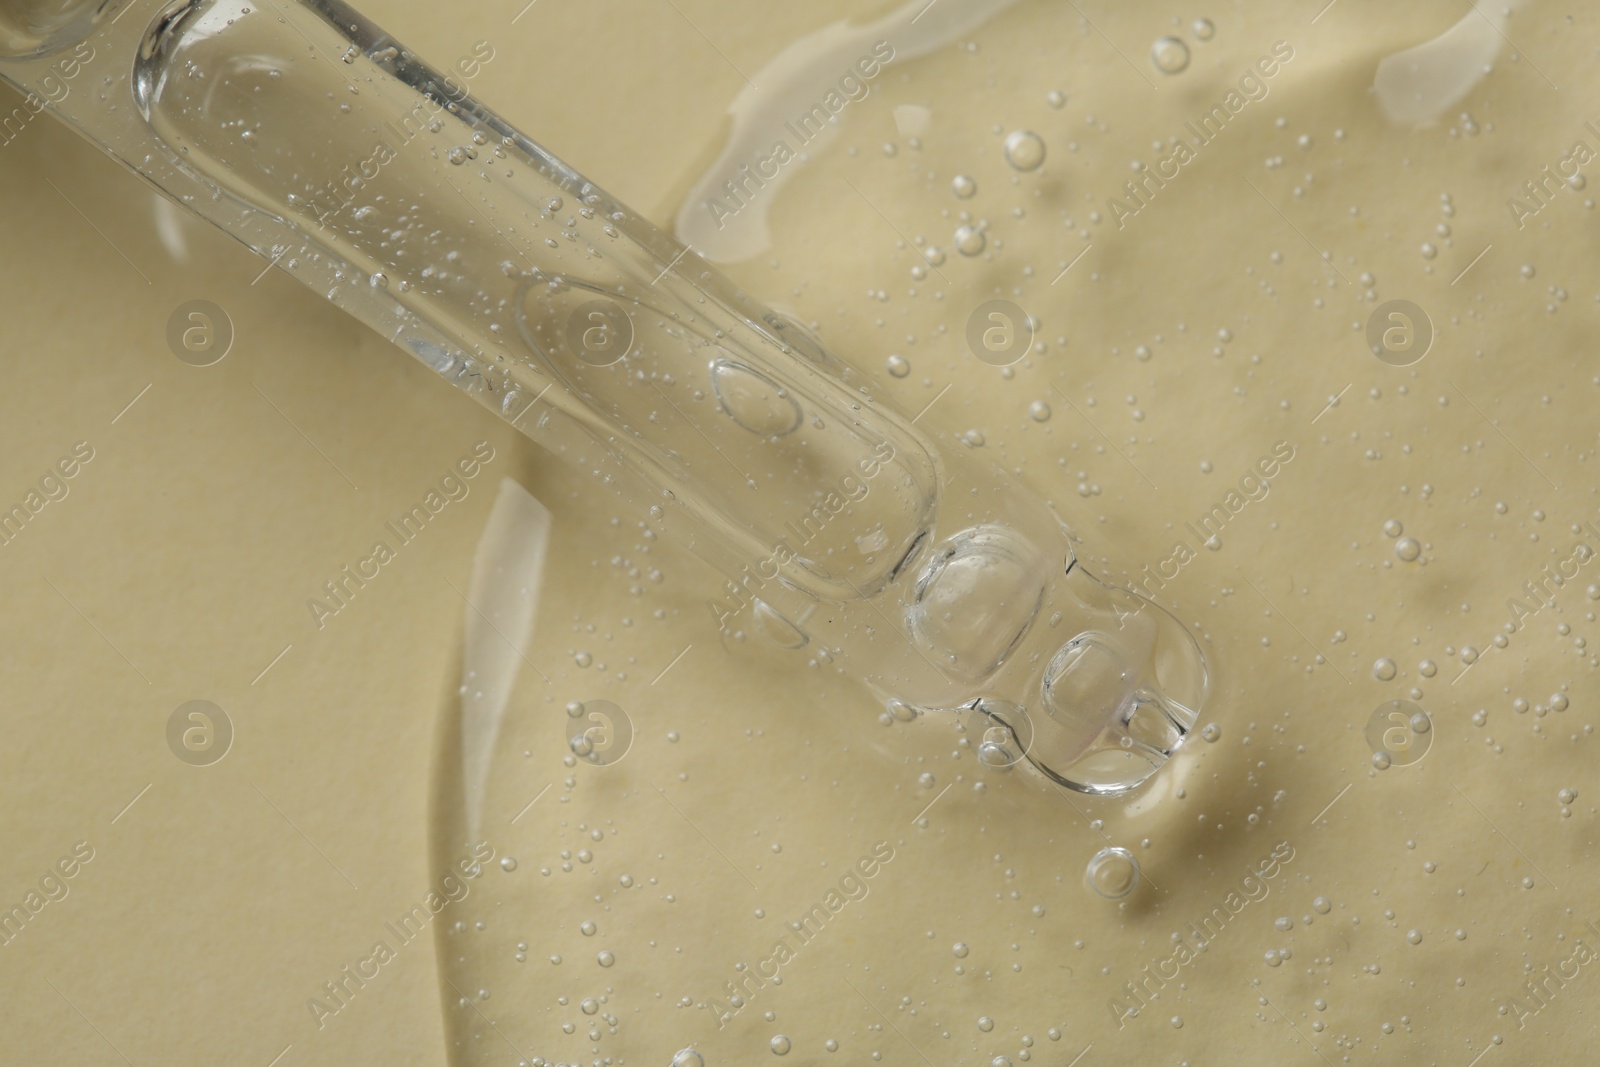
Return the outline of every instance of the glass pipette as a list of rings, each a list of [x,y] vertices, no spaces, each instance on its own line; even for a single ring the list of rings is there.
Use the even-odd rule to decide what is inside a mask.
[[[1021,765],[1073,790],[1116,795],[1141,784],[1175,753],[1195,723],[1207,690],[1207,667],[1196,640],[1174,616],[1133,592],[1101,583],[1075,561],[1071,532],[1049,507],[962,448],[940,449],[931,437],[870,396],[863,380],[800,326],[749,297],[698,256],[614,200],[465,92],[464,77],[477,52],[447,75],[429,67],[348,6],[326,0],[0,0],[0,74],[144,178],[416,356],[554,453],[588,461],[600,454],[657,488],[659,515],[727,579],[711,603],[720,627],[761,636],[866,682],[893,722],[948,712],[977,734],[979,760],[998,771]],[[86,69],[97,91],[60,91]]]

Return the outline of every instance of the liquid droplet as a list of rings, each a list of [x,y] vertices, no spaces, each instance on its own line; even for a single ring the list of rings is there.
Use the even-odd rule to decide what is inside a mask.
[[[792,1041],[787,1036],[779,1034],[773,1037],[770,1042],[771,1051],[776,1055],[785,1055],[792,1049]]]
[[[1208,19],[1202,18],[1194,21],[1191,29],[1194,36],[1199,40],[1208,41],[1214,36],[1215,30],[1214,23]]]
[[[966,175],[957,175],[952,181],[952,191],[956,197],[963,199],[971,198],[975,194],[977,187],[974,179]]]
[[[1416,561],[1420,557],[1421,551],[1420,543],[1416,539],[1409,537],[1403,537],[1396,543],[1395,554],[1401,561],[1408,562]]]
[[[910,364],[905,358],[899,355],[890,355],[886,362],[886,369],[891,376],[897,378],[905,378],[910,373]]]

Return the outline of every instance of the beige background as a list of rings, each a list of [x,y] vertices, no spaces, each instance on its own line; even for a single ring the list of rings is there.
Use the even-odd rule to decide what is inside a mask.
[[[730,273],[804,317],[908,413],[957,383],[920,425],[986,434],[986,450],[1080,522],[1097,573],[1138,572],[1279,438],[1299,450],[1277,485],[1163,593],[1210,641],[1220,742],[1194,743],[1142,801],[1065,800],[1006,780],[981,794],[944,733],[884,733],[863,692],[790,663],[723,653],[706,621],[710,575],[580,471],[560,467],[379,338],[215,232],[158,207],[154,194],[58,125],[42,119],[0,152],[6,361],[0,399],[0,501],[8,506],[80,439],[96,456],[0,556],[5,679],[0,901],[10,907],[80,839],[96,856],[0,955],[0,1060],[22,1063],[434,1063],[458,1034],[465,1062],[516,1062],[481,1021],[493,1017],[525,1054],[661,1064],[691,1041],[715,1064],[756,1062],[777,1032],[795,1039],[788,1062],[839,1061],[989,1063],[994,1055],[1090,1063],[1313,1062],[1361,1039],[1352,1061],[1468,1063],[1499,1033],[1482,1063],[1575,1062],[1596,1037],[1589,967],[1524,1029],[1495,1012],[1533,966],[1566,958],[1594,911],[1594,685],[1592,565],[1527,627],[1467,673],[1445,648],[1488,648],[1522,582],[1567,552],[1595,502],[1595,216],[1578,193],[1514,230],[1503,202],[1595,119],[1590,18],[1536,2],[1507,27],[1530,60],[1508,60],[1433,132],[1387,129],[1365,91],[1378,58],[1445,30],[1466,5],[1341,2],[1310,28],[1317,6],[1110,9],[1025,3],[860,106],[837,147],[798,178],[774,213],[775,253]],[[784,44],[839,17],[882,14],[855,4],[558,3],[449,8],[370,0],[367,14],[441,66],[483,38],[498,50],[474,92],[544,144],[661,224],[717,144],[728,99]],[[304,1003],[461,855],[441,810],[463,606],[471,555],[501,474],[519,478],[557,515],[533,659],[552,684],[524,677],[490,795],[520,881],[493,868],[468,900],[487,933],[444,944],[447,972],[494,993],[476,1008],[442,1011],[436,946],[419,940],[320,1032]],[[725,1033],[678,998],[703,1000],[880,838],[899,850],[836,943],[821,946]],[[1280,37],[1298,49],[1272,91],[1124,231],[1088,220],[1149,150]],[[472,490],[320,633],[303,602],[479,439],[499,452]],[[1283,877],[1145,1016],[1118,1030],[1105,1002],[1282,839],[1297,850]],[[1440,336],[1426,362],[1398,371],[1366,355],[1357,330],[1374,304],[1320,263],[1295,228],[1333,252],[1338,271],[1429,307]],[[968,308],[997,291],[1036,311],[1049,348],[1007,377],[974,363],[958,342]],[[563,702],[600,695],[630,708],[640,736],[611,780],[560,766]],[[1435,720],[1434,751],[1418,766],[1372,773],[1361,733],[1374,706],[1413,691]],[[951,285],[911,280],[915,259],[872,205],[946,249],[962,206],[991,218],[991,259],[946,262]],[[226,360],[195,370],[165,349],[167,315],[197,296],[224,306],[238,334]],[[171,709],[195,697],[221,704],[238,732],[222,763],[193,769],[165,747]],[[1107,838],[1137,851],[1149,882],[1120,908],[1082,891],[1082,864]],[[1219,27],[1182,78],[1147,86],[1147,42],[1203,14]],[[1036,127],[1052,152],[1038,180],[1011,187],[994,132]],[[571,881],[539,874],[590,838],[579,824],[607,827],[612,845]],[[921,154],[894,132],[891,107],[912,101],[936,108]],[[622,1024],[591,1047],[575,1005],[594,989]],[[1391,517],[1424,544],[1422,561],[1402,564],[1381,527]],[[964,206],[947,189],[960,170],[977,175],[981,197]],[[1047,284],[1085,241],[1096,247],[1057,287]],[[912,359],[907,380],[882,372],[889,351]],[[513,827],[508,817],[550,782],[553,792]],[[605,946],[572,931],[601,911]],[[599,979],[590,960],[604,946],[620,961]],[[1400,665],[1394,682],[1371,674],[1382,655]],[[1043,425],[1026,416],[1038,398],[1057,409]],[[911,820],[952,781],[925,827]],[[1304,924],[1317,894],[1337,909]],[[618,895],[623,872],[648,896]]]

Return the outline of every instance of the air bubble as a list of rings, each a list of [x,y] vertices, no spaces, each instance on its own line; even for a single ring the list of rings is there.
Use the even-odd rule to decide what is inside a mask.
[[[1025,129],[1013,131],[1004,140],[1003,153],[1008,164],[1018,171],[1028,172],[1037,169],[1045,160],[1046,150],[1043,140],[1034,132]]]
[[[1156,68],[1163,73],[1171,75],[1180,73],[1186,69],[1190,61],[1190,53],[1186,43],[1174,37],[1163,37],[1153,43],[1150,54],[1152,62]]]
[[[957,251],[966,256],[976,256],[982,253],[986,245],[986,239],[982,228],[978,226],[964,225],[955,230],[954,241]]]
[[[1140,867],[1132,853],[1122,848],[1112,847],[1100,850],[1090,860],[1086,868],[1085,881],[1089,889],[1097,895],[1107,899],[1120,899],[1129,895],[1140,881]]]

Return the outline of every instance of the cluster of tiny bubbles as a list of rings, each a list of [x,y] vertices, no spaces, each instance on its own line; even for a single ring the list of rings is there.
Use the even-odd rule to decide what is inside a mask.
[[[1008,164],[1016,170],[1023,172],[1030,172],[1041,166],[1047,153],[1043,140],[1034,132],[1024,129],[1017,129],[1008,134],[1003,142],[1003,154]]]
[[[1156,69],[1164,74],[1173,75],[1180,73],[1188,67],[1190,60],[1190,52],[1188,46],[1181,40],[1175,37],[1168,36],[1157,39],[1152,45],[1150,54],[1152,62]]]

